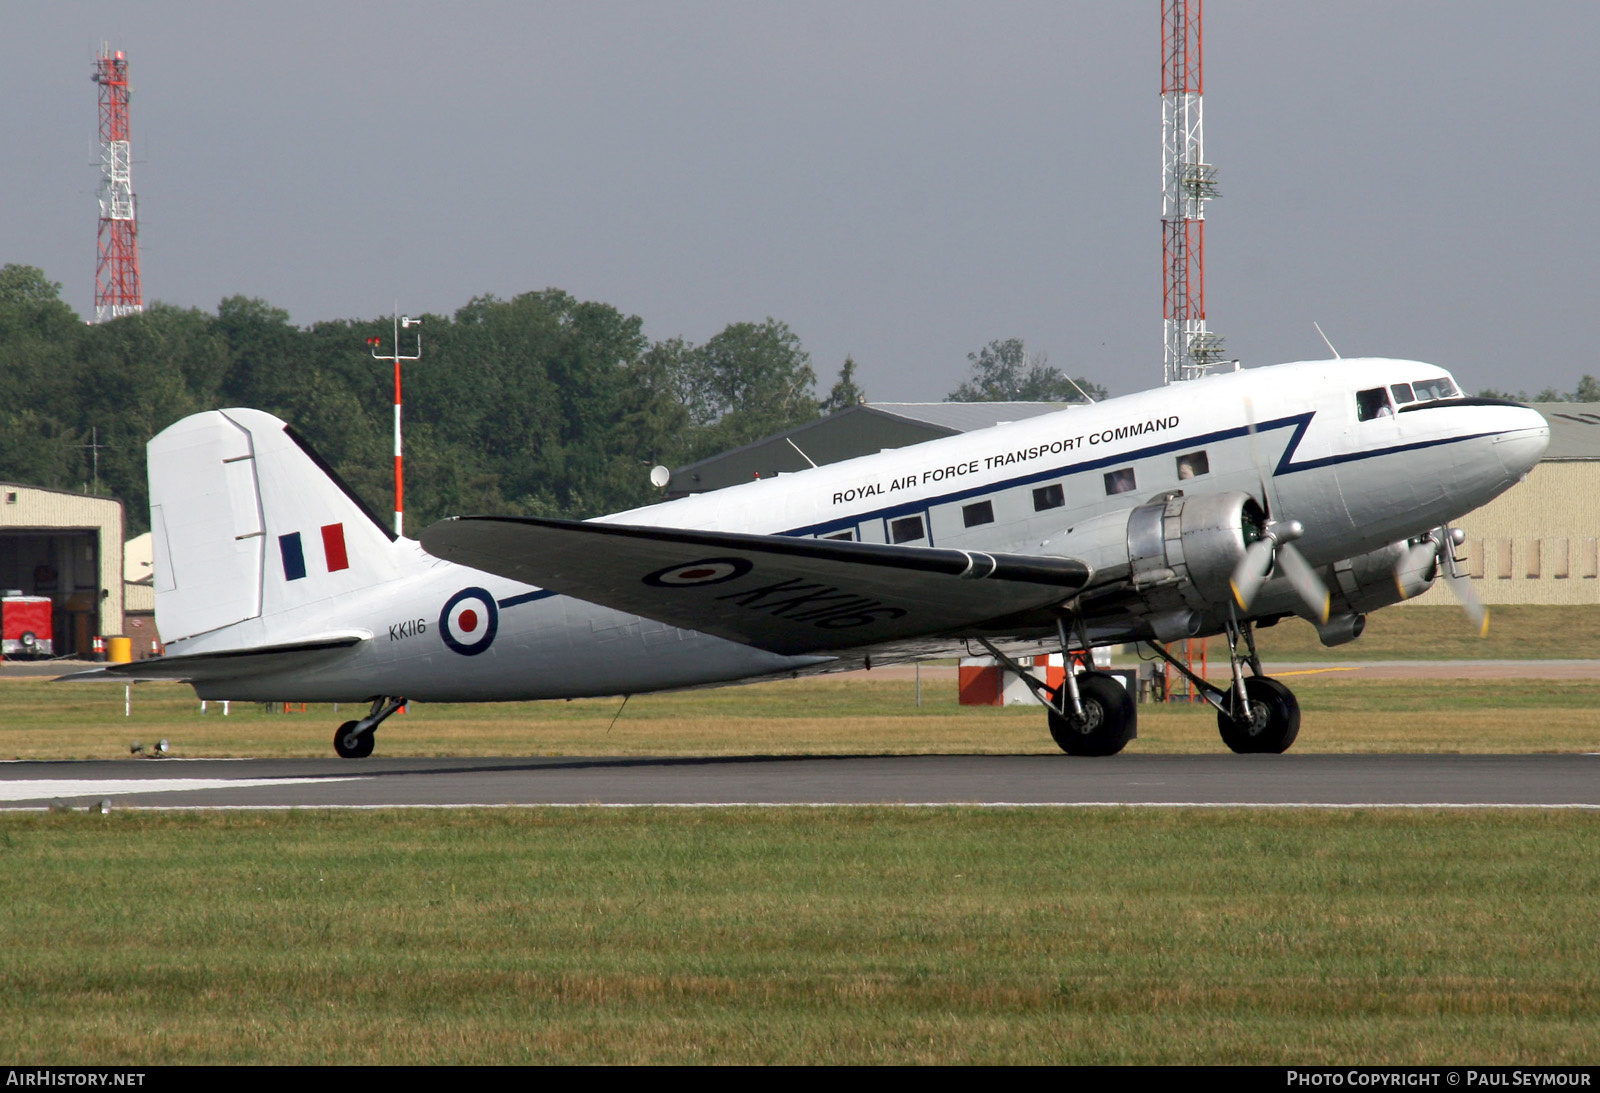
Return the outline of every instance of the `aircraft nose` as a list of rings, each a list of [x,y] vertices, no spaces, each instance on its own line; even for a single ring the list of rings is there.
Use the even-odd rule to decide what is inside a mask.
[[[1495,441],[1498,458],[1509,476],[1519,478],[1528,473],[1539,461],[1548,447],[1550,432],[1548,423],[1538,412],[1526,407],[1504,407],[1504,418]]]

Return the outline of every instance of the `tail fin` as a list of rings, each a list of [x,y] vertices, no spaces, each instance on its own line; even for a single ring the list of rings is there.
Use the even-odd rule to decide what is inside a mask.
[[[254,409],[230,409],[196,414],[174,424],[151,440],[148,450],[157,627],[164,640],[170,642],[347,593],[400,575],[403,551],[393,535],[281,419]]]

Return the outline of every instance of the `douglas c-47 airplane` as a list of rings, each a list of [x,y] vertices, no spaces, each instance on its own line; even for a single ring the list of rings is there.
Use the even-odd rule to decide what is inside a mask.
[[[1549,426],[1534,410],[1501,400],[1464,397],[1442,368],[1404,360],[1348,359],[1233,372],[583,522],[524,517],[462,516],[430,526],[417,541],[393,537],[282,420],[248,408],[198,413],[167,428],[148,445],[157,624],[168,655],[83,674],[188,681],[204,699],[372,702],[368,716],[339,726],[334,747],[345,758],[370,755],[377,727],[406,701],[527,700],[627,694],[860,667],[981,647],[1015,669],[1012,652],[1144,642],[1214,704],[1223,741],[1235,752],[1284,752],[1299,731],[1299,707],[1288,687],[1262,674],[1252,628],[1299,614],[1332,646],[1359,637],[1367,612],[1419,594],[1442,576],[1480,626],[1487,620],[1454,556],[1462,537],[1448,525],[1520,481],[1545,451]],[[1133,697],[1108,673],[1069,671],[1059,689],[1034,680],[1054,740],[1071,755],[1118,753],[1137,731]],[[1164,646],[1175,639],[1226,634],[1232,679],[1220,687],[1192,675]]]

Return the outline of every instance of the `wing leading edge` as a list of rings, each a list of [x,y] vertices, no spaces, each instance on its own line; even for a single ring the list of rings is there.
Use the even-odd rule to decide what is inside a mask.
[[[971,632],[987,621],[1068,599],[1088,583],[1093,569],[1076,559],[523,517],[459,517],[433,525],[421,534],[422,546],[437,557],[604,606],[789,656],[846,649],[913,637]]]

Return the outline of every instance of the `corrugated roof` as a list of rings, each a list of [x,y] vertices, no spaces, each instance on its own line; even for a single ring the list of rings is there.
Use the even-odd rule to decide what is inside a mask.
[[[997,402],[989,403],[868,403],[852,406],[781,433],[673,470],[668,496],[716,489],[746,481],[804,469],[812,462],[824,465],[873,453],[1051,413],[1065,408],[1064,404],[1037,402]]]
[[[872,409],[903,418],[927,423],[956,432],[966,432],[1052,413],[1078,404],[1067,404],[1047,402],[909,403],[872,402],[865,405]]]
[[[1543,458],[1547,461],[1576,460],[1600,460],[1600,403],[1557,402],[1527,404],[1544,416],[1551,426],[1550,444]]]

